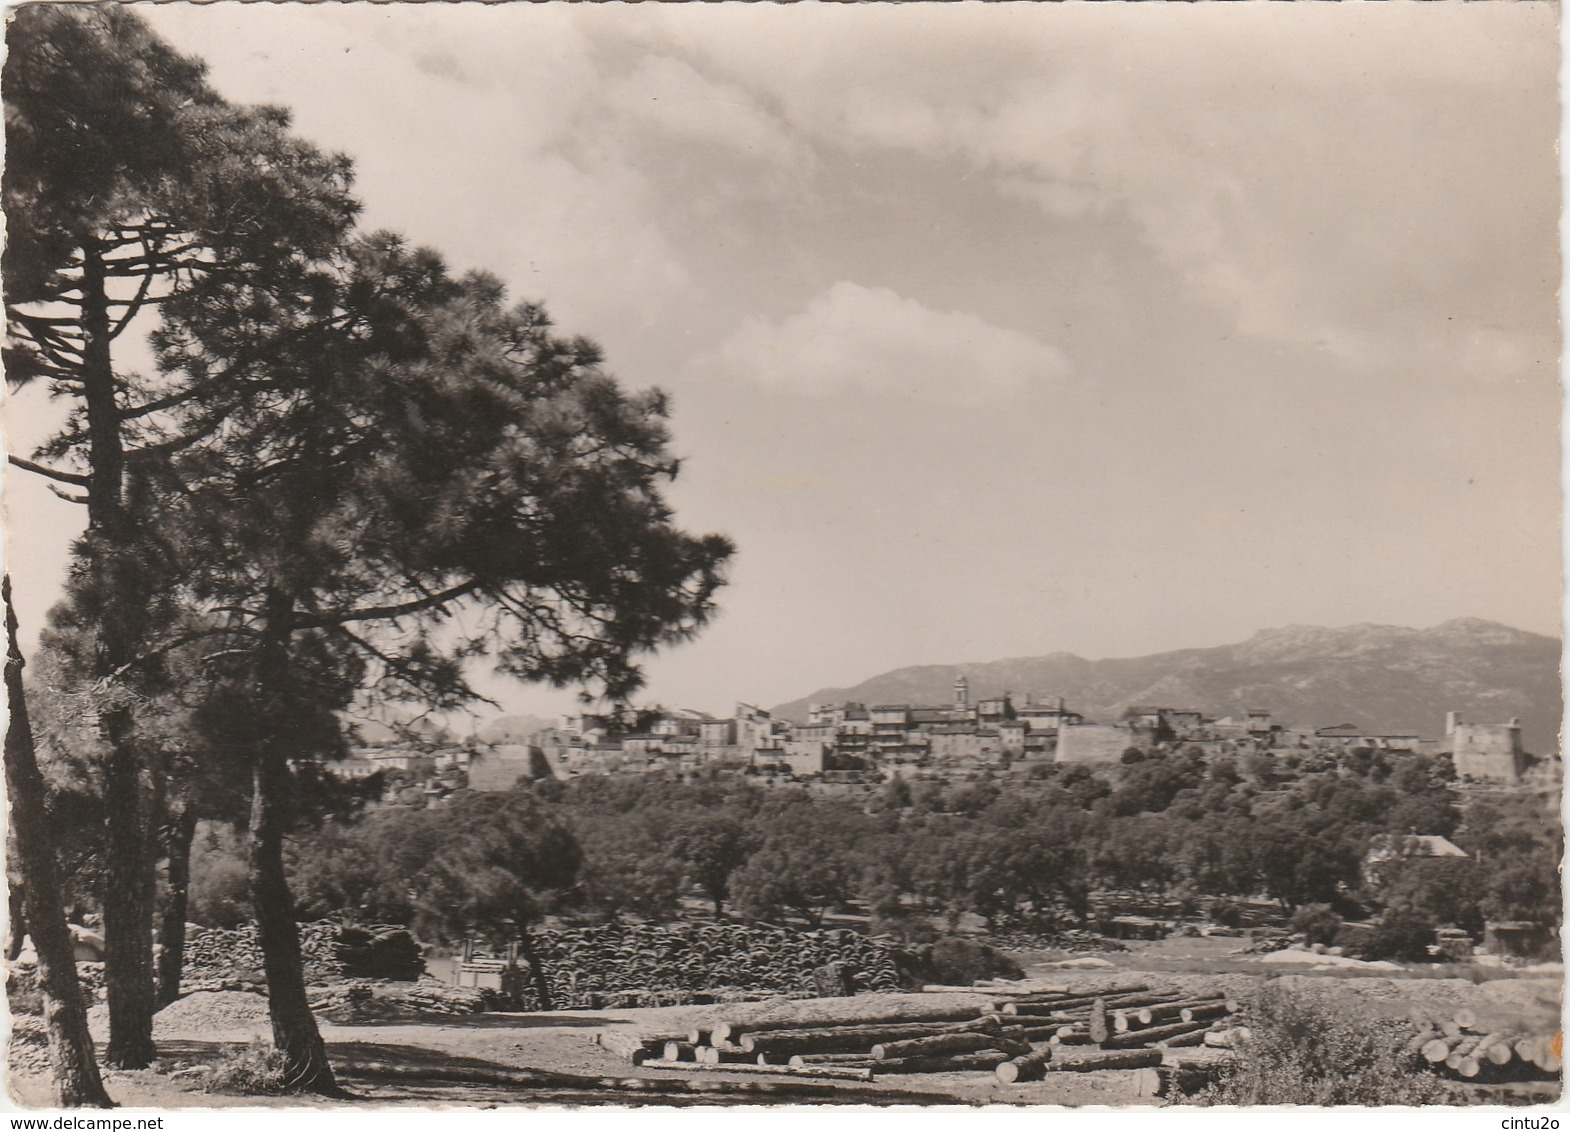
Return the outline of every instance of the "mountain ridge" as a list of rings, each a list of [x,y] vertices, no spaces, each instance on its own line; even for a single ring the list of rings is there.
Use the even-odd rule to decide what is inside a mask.
[[[1425,629],[1365,622],[1341,627],[1293,625],[1258,630],[1246,640],[1218,646],[1172,650],[1145,656],[1090,660],[1062,650],[1037,656],[961,664],[930,664],[893,669],[850,687],[822,689],[772,709],[783,718],[804,720],[809,702],[950,703],[954,679],[966,675],[972,700],[1007,693],[1066,699],[1068,707],[1093,720],[1111,721],[1135,703],[1197,709],[1219,717],[1256,709],[1268,710],[1283,725],[1321,727],[1342,723],[1441,738],[1447,710],[1477,722],[1501,722],[1519,716],[1527,748],[1541,754],[1557,749],[1563,706],[1559,672],[1561,641],[1479,618],[1457,617]]]

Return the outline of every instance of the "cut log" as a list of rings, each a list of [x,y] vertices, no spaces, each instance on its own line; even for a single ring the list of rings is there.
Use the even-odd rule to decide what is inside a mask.
[[[1241,1043],[1245,1043],[1251,1036],[1251,1032],[1248,1027],[1237,1026],[1223,1030],[1211,1030],[1204,1033],[1203,1038],[1203,1044],[1208,1047],[1227,1049],[1236,1049]]]
[[[1113,1035],[1099,1043],[1106,1049],[1124,1049],[1145,1046],[1176,1036],[1197,1032],[1202,1033],[1209,1028],[1209,1022],[1180,1022],[1133,1031],[1122,1035]]]
[[[1087,1023],[1087,1031],[1095,1044],[1106,1044],[1112,1035],[1108,1020],[1107,1006],[1105,1000],[1098,998],[1090,1005]]]
[[[998,1064],[994,1070],[1000,1083],[1009,1084],[1039,1080],[1045,1076],[1047,1063],[1052,1059],[1053,1051],[1049,1045],[1047,1048]]]
[[[1476,1026],[1476,1014],[1469,1008],[1461,1008],[1454,1011],[1453,1018],[1456,1024],[1463,1030],[1473,1030]]]
[[[1428,1043],[1440,1037],[1439,1032],[1435,1029],[1430,1028],[1421,1030],[1410,1039],[1403,1048],[1403,1056],[1419,1055]]]
[[[1151,991],[1148,983],[1130,983],[1121,985],[1116,984],[1080,992],[1082,996],[1089,998],[1100,997],[1111,998],[1143,993]]]
[[[1176,992],[1160,992],[1147,990],[1134,993],[1121,993],[1102,995],[1109,1008],[1132,1009],[1166,1004],[1182,1000],[1182,996]]]
[[[863,1052],[880,1042],[906,1040],[950,1034],[997,1032],[1002,1029],[993,1015],[956,1023],[922,1023],[829,1027],[793,1030],[779,1030],[741,1034],[738,1047],[749,1051],[779,1054],[804,1053]]]
[[[1075,1008],[1063,1008],[1055,1003],[1030,1003],[1006,1002],[1001,1005],[1000,1012],[1006,1016],[1024,1018],[1067,1018]]]
[[[1509,1059],[1509,1039],[1506,1034],[1499,1032],[1492,1032],[1485,1035],[1478,1043],[1472,1052],[1472,1056],[1483,1062],[1493,1065],[1502,1065],[1507,1063]],[[1507,1055],[1504,1061],[1495,1061],[1495,1049],[1505,1049]]]
[[[1207,1020],[1223,1017],[1234,1011],[1229,1010],[1229,1004],[1224,1002],[1197,1004],[1182,1009],[1176,1012],[1176,1017],[1185,1022]]]
[[[880,1075],[891,1074],[985,1071],[994,1070],[997,1065],[1009,1059],[1009,1055],[1000,1051],[986,1051],[974,1053],[943,1056],[904,1058],[878,1062],[874,1072]]]
[[[1556,1033],[1550,1037],[1543,1039],[1538,1048],[1538,1056],[1535,1063],[1546,1072],[1556,1074],[1560,1072],[1561,1066],[1562,1034]]]
[[[868,1082],[874,1080],[872,1070],[865,1068],[827,1066],[794,1068],[787,1066],[763,1066],[741,1063],[720,1064],[650,1060],[640,1066],[644,1069],[679,1070],[704,1073],[709,1072],[732,1074],[756,1074],[798,1077],[815,1079]]]
[[[921,988],[924,993],[977,993],[994,996],[1037,996],[1066,995],[1070,989],[1064,984],[1037,984],[991,980],[979,980],[973,986],[957,986],[938,984],[928,984]]]
[[[990,978],[978,979],[973,987],[966,989],[973,990],[982,990],[988,993],[998,992],[1040,994],[1069,994],[1070,990],[1068,984],[1028,979],[1016,980]]]
[[[1419,1048],[1419,1053],[1423,1059],[1432,1064],[1439,1064],[1444,1062],[1450,1051],[1451,1040],[1443,1036],[1439,1036],[1431,1039]]]
[[[1044,1026],[1026,1026],[1004,1027],[997,1031],[998,1035],[1003,1038],[1031,1043],[1045,1042],[1054,1036],[1064,1027],[1055,1024]]]
[[[667,1061],[680,1061],[693,1062],[697,1061],[696,1052],[697,1046],[693,1043],[682,1041],[666,1041],[663,1048],[663,1059]]]
[[[1446,1056],[1444,1063],[1451,1070],[1458,1070],[1462,1061],[1469,1058],[1481,1039],[1480,1037],[1467,1037],[1455,1045]]]
[[[849,998],[798,1000],[761,1010],[752,1016],[742,1013],[714,1022],[711,1027],[711,1042],[736,1042],[738,1035],[785,1029],[820,1028],[851,1025],[881,1025],[921,1022],[957,1022],[975,1019],[979,1013],[992,1011],[992,1001],[980,993],[969,1003],[959,1004],[934,1002],[919,994],[902,995],[871,995]]]
[[[1003,1003],[1001,1009],[1006,1013],[1023,1013],[1044,1014],[1087,1008],[1100,998],[1110,1007],[1132,1008],[1175,1000],[1179,996],[1169,993],[1152,993],[1143,988],[1137,991],[1128,991],[1121,988],[1109,994],[1089,994],[1065,998],[1055,998],[1039,1002],[1020,1000]]]
[[[1055,1046],[1085,1046],[1094,1044],[1091,1040],[1090,1035],[1084,1031],[1070,1028],[1061,1028],[1059,1032],[1048,1038],[1048,1044]]]
[[[732,1064],[756,1064],[756,1053],[728,1043],[723,1045],[713,1045],[695,1048],[697,1063],[707,1065]]]
[[[636,1066],[654,1056],[654,1051],[649,1048],[642,1037],[636,1034],[615,1030],[599,1031],[596,1039],[597,1043],[611,1053],[628,1061],[629,1064]]]
[[[1217,1010],[1216,1016],[1227,1011],[1226,995],[1221,992],[1194,995],[1174,1001],[1140,1007],[1132,1012],[1142,1026],[1182,1018],[1185,1011],[1212,1009]]]
[[[1052,1060],[1048,1064],[1048,1072],[1085,1072],[1109,1069],[1153,1068],[1162,1065],[1162,1051],[1151,1049],[1088,1051],[1084,1053],[1056,1051]]]
[[[695,1027],[684,1036],[684,1040],[695,1046],[711,1044],[712,1028],[706,1027]]]
[[[1154,1043],[1158,1048],[1182,1048],[1202,1046],[1206,1035],[1209,1031],[1205,1029],[1196,1028],[1195,1030],[1160,1040]]]
[[[990,1034],[976,1033],[942,1035],[908,1040],[879,1043],[871,1047],[871,1056],[877,1060],[885,1060],[969,1053],[994,1048],[1000,1039]]]
[[[871,1066],[875,1060],[867,1053],[848,1053],[846,1054],[799,1054],[790,1056],[788,1064],[792,1067],[817,1066],[843,1066],[862,1067]]]
[[[1481,1065],[1478,1059],[1471,1056],[1467,1056],[1460,1059],[1454,1070],[1464,1079],[1472,1079],[1478,1076],[1481,1070]]]

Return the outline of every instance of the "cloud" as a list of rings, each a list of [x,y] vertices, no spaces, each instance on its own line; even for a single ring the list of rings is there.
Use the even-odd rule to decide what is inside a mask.
[[[1357,10],[1161,6],[953,5],[910,21],[879,20],[876,4],[810,19],[792,10],[748,14],[768,35],[716,37],[706,69],[728,73],[782,111],[795,135],[854,155],[896,150],[930,162],[956,162],[1006,196],[1033,201],[1055,222],[1119,211],[1134,220],[1150,250],[1181,275],[1189,293],[1231,318],[1237,334],[1323,349],[1351,368],[1385,368],[1428,352],[1419,365],[1451,368],[1449,353],[1427,350],[1446,321],[1517,340],[1492,361],[1542,352],[1553,331],[1548,299],[1559,272],[1551,233],[1559,208],[1554,145],[1555,8],[1529,5],[1370,6]]]
[[[895,395],[944,404],[973,405],[1015,397],[1042,383],[1066,376],[1071,366],[1061,350],[1017,331],[997,326],[969,312],[934,310],[890,290],[841,280],[811,300],[803,310],[780,321],[750,317],[711,355],[710,364],[733,376],[784,391],[823,396],[852,392]]]
[[[727,146],[766,162],[796,165],[811,161],[811,151],[793,138],[780,120],[763,107],[739,84],[712,80],[682,60],[668,55],[649,55],[640,60],[629,73],[612,79],[599,94],[598,101],[618,128],[639,131],[652,128],[678,138]]]

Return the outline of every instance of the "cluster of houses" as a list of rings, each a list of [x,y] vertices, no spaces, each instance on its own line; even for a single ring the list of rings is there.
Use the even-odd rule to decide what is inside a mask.
[[[1121,762],[1127,752],[1194,747],[1208,755],[1260,752],[1379,750],[1452,753],[1460,776],[1483,782],[1519,783],[1532,761],[1522,747],[1519,724],[1470,724],[1450,712],[1442,740],[1427,741],[1414,734],[1370,730],[1346,724],[1316,729],[1284,727],[1262,709],[1219,720],[1192,709],[1132,706],[1114,723],[1092,723],[1059,700],[1005,695],[972,700],[966,677],[960,676],[948,705],[812,703],[804,723],[780,718],[754,705],[738,704],[733,715],[721,719],[698,711],[626,708],[606,713],[569,715],[523,742],[437,746],[412,751],[407,743],[361,748],[336,768],[343,778],[361,778],[383,771],[415,803],[418,791],[440,796],[457,787],[495,790],[511,788],[519,779],[729,769],[775,781],[792,780],[850,787],[881,782],[895,776],[949,780],[1028,776],[1047,763],[1105,764]]]

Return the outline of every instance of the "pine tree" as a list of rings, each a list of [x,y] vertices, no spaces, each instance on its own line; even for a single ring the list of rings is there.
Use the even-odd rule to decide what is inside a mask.
[[[245,283],[172,300],[157,338],[163,368],[197,384],[211,371],[229,371],[236,380],[180,407],[180,427],[210,437],[166,465],[166,538],[180,549],[191,595],[229,619],[217,656],[233,694],[222,713],[253,758],[250,868],[275,1038],[297,1087],[330,1091],[334,1080],[306,1002],[295,920],[280,851],[290,812],[291,762],[314,757],[322,744],[335,674],[363,661],[379,694],[449,708],[472,700],[464,663],[484,653],[506,674],[559,686],[590,685],[621,701],[641,684],[640,654],[691,635],[707,620],[731,545],[719,536],[695,537],[677,529],[660,490],[678,471],[668,452],[663,394],[628,394],[600,368],[599,350],[587,340],[559,338],[538,305],[506,306],[502,286],[488,275],[451,279],[437,256],[382,234],[353,243],[335,269],[304,278],[292,299],[256,295]]]
[[[25,914],[37,957],[37,970],[48,1034],[55,1102],[62,1107],[113,1107],[100,1078],[75,961],[74,946],[64,914],[62,888],[45,809],[45,784],[38,766],[22,676],[24,661],[17,639],[17,622],[12,603],[9,574],[2,582],[7,636],[5,679],[9,716],[4,745],[5,779],[10,802],[10,829],[24,879]]]
[[[245,277],[288,276],[334,246],[355,212],[346,160],[321,154],[287,134],[288,114],[274,108],[233,108],[205,84],[202,64],[176,54],[123,6],[37,4],[18,8],[10,17],[3,81],[7,151],[2,190],[8,233],[3,262],[7,331],[5,366],[11,383],[42,380],[73,405],[67,427],[37,455],[49,463],[12,456],[11,463],[83,493],[56,492],[88,508],[88,534],[78,543],[75,597],[99,624],[96,675],[134,684],[137,652],[159,621],[149,610],[158,567],[148,561],[136,504],[145,462],[160,460],[200,439],[171,429],[169,412],[203,389],[123,372],[115,363],[115,342],[171,297]],[[153,798],[158,784],[136,751],[134,714],[129,705],[104,712],[99,723],[109,747],[107,840],[111,877],[104,908],[111,1066],[142,1067],[152,1059]]]

